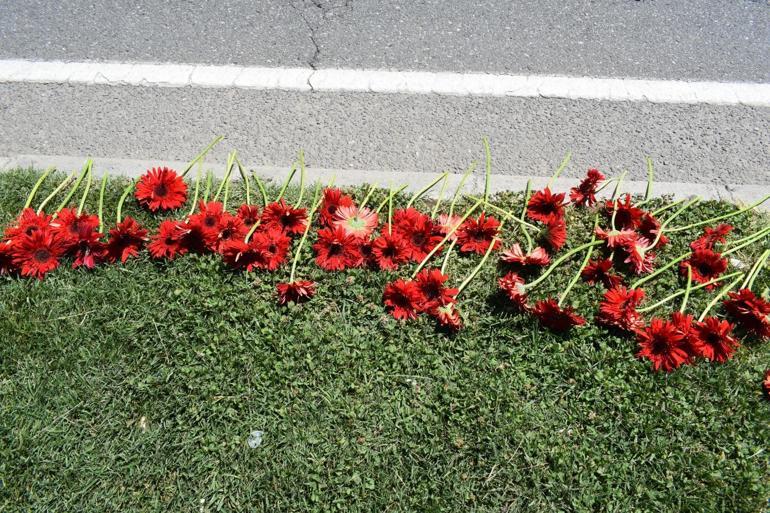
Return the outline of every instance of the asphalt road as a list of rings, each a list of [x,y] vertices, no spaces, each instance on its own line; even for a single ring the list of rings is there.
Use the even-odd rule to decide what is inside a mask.
[[[697,80],[766,82],[770,76],[770,7],[766,0],[272,0],[215,1],[203,2],[155,0],[136,2],[120,1],[0,0],[0,58],[24,57],[45,60],[126,60],[278,66],[299,66],[448,71],[474,71]]]

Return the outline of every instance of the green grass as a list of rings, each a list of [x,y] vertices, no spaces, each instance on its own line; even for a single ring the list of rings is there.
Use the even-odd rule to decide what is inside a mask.
[[[298,275],[319,281],[319,295],[305,305],[282,308],[275,303],[274,284],[288,277],[288,267],[276,273],[231,273],[215,256],[190,256],[168,263],[141,258],[91,271],[61,268],[42,281],[0,277],[0,509],[4,511],[328,511],[763,512],[770,497],[770,403],[761,397],[761,374],[770,364],[770,344],[747,343],[726,365],[697,364],[669,374],[651,372],[647,363],[634,359],[635,341],[590,325],[563,337],[541,330],[532,318],[509,311],[495,294],[496,266],[488,265],[460,299],[467,326],[454,337],[440,332],[427,317],[404,325],[388,317],[381,306],[382,287],[395,275],[360,270],[325,274],[312,265],[309,248]],[[16,216],[37,174],[22,170],[0,175],[0,224]],[[602,290],[579,282],[569,300],[589,319]],[[593,217],[569,209],[570,247],[584,241]],[[577,267],[578,257],[537,291],[540,297],[561,291]],[[735,208],[708,201],[686,213],[676,226]],[[673,271],[645,288],[656,299],[682,284]],[[659,256],[661,262],[683,252],[698,230],[680,236]],[[458,284],[479,258],[452,258],[449,270]],[[740,235],[767,224],[767,217],[745,215],[736,221]],[[109,183],[106,207],[110,224],[124,180]],[[245,444],[250,431],[264,430],[264,444],[253,450]],[[125,211],[153,227],[158,224],[129,201]],[[699,290],[690,301],[695,313],[708,302],[709,294]],[[520,208],[520,194],[499,196],[500,204]],[[763,249],[759,244],[736,256],[749,263]],[[754,289],[767,293],[770,275],[765,269]],[[46,195],[56,181],[50,178],[38,197]]]

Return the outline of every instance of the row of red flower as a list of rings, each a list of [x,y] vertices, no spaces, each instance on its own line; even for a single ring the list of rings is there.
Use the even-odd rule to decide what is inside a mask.
[[[51,215],[26,207],[0,240],[0,273],[42,278],[70,256],[73,267],[93,267],[102,262],[124,262],[145,247],[153,258],[172,259],[187,253],[218,253],[232,269],[274,271],[289,260],[293,237],[298,237],[290,280],[277,286],[279,303],[308,301],[315,293],[316,283],[295,278],[297,261],[312,224],[315,211],[319,210],[316,242],[312,245],[317,265],[328,272],[360,267],[393,271],[411,262],[419,264],[410,279],[398,279],[387,285],[382,301],[396,319],[412,319],[423,313],[434,317],[440,325],[455,330],[462,326],[457,297],[495,250],[500,250],[499,262],[509,270],[499,280],[499,288],[514,309],[534,315],[543,326],[560,333],[587,322],[572,308],[562,304],[577,279],[607,288],[595,319],[599,324],[636,335],[640,347],[638,355],[652,361],[653,368],[669,371],[700,357],[719,362],[727,360],[740,344],[733,334],[735,324],[703,312],[699,320],[681,310],[668,319],[654,318],[646,324],[641,306],[646,294],[641,285],[677,263],[682,274],[688,277],[688,286],[671,297],[688,296],[694,288],[714,289],[726,275],[729,252],[764,239],[767,229],[728,245],[732,225],[716,223],[690,244],[691,251],[656,270],[656,252],[669,242],[670,222],[693,203],[684,204],[662,223],[657,216],[674,205],[652,213],[627,195],[604,201],[598,210],[592,241],[556,257],[567,241],[566,207],[594,207],[598,190],[609,181],[593,168],[569,195],[554,193],[547,187],[529,196],[520,215],[504,211],[481,199],[462,215],[450,213],[429,215],[411,207],[389,211],[387,219],[381,224],[380,209],[370,207],[331,187],[316,195],[310,208],[288,204],[282,197],[259,208],[248,201],[231,214],[221,201],[203,201],[184,219],[164,220],[152,236],[132,217],[120,218],[105,238],[101,231],[102,218],[73,208],[63,208]],[[762,258],[747,276],[739,276],[745,285],[736,292],[732,291],[738,280],[718,293],[731,320],[749,335],[764,339],[770,337],[770,303],[750,292],[750,285],[761,269]],[[179,209],[188,199],[187,183],[175,171],[163,168],[151,170],[136,183],[135,197],[140,204],[153,212]],[[583,266],[560,297],[530,302],[529,293],[567,259],[584,251]],[[444,265],[455,247],[461,253],[484,255],[477,268],[459,287],[450,287]],[[526,251],[517,242],[502,250],[502,221],[516,223],[526,241]],[[445,251],[442,269],[425,266]],[[632,275],[645,276],[629,286],[625,280]]]

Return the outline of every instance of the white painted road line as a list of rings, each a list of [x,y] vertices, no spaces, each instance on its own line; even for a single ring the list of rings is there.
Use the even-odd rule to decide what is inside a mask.
[[[0,60],[0,83],[104,84],[122,86],[193,87],[291,90],[296,91],[361,92],[471,96],[494,96],[579,99],[663,103],[738,105],[770,107],[770,84],[733,82],[699,82],[535,75],[507,75],[495,74],[337,69],[277,68],[182,64]]]

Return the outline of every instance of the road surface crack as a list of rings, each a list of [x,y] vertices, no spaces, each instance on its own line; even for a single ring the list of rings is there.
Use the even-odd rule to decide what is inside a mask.
[[[311,69],[316,70],[320,59],[321,49],[318,39],[318,32],[327,20],[329,15],[335,11],[345,9],[352,9],[352,0],[345,0],[342,4],[338,5],[320,0],[309,0],[310,4],[303,3],[299,8],[293,1],[290,5],[297,12],[307,27],[309,32],[309,38],[313,46],[313,53],[307,63]],[[306,8],[316,10],[316,17],[320,18],[316,21],[311,20],[305,12]],[[308,79],[308,84],[312,87]]]

